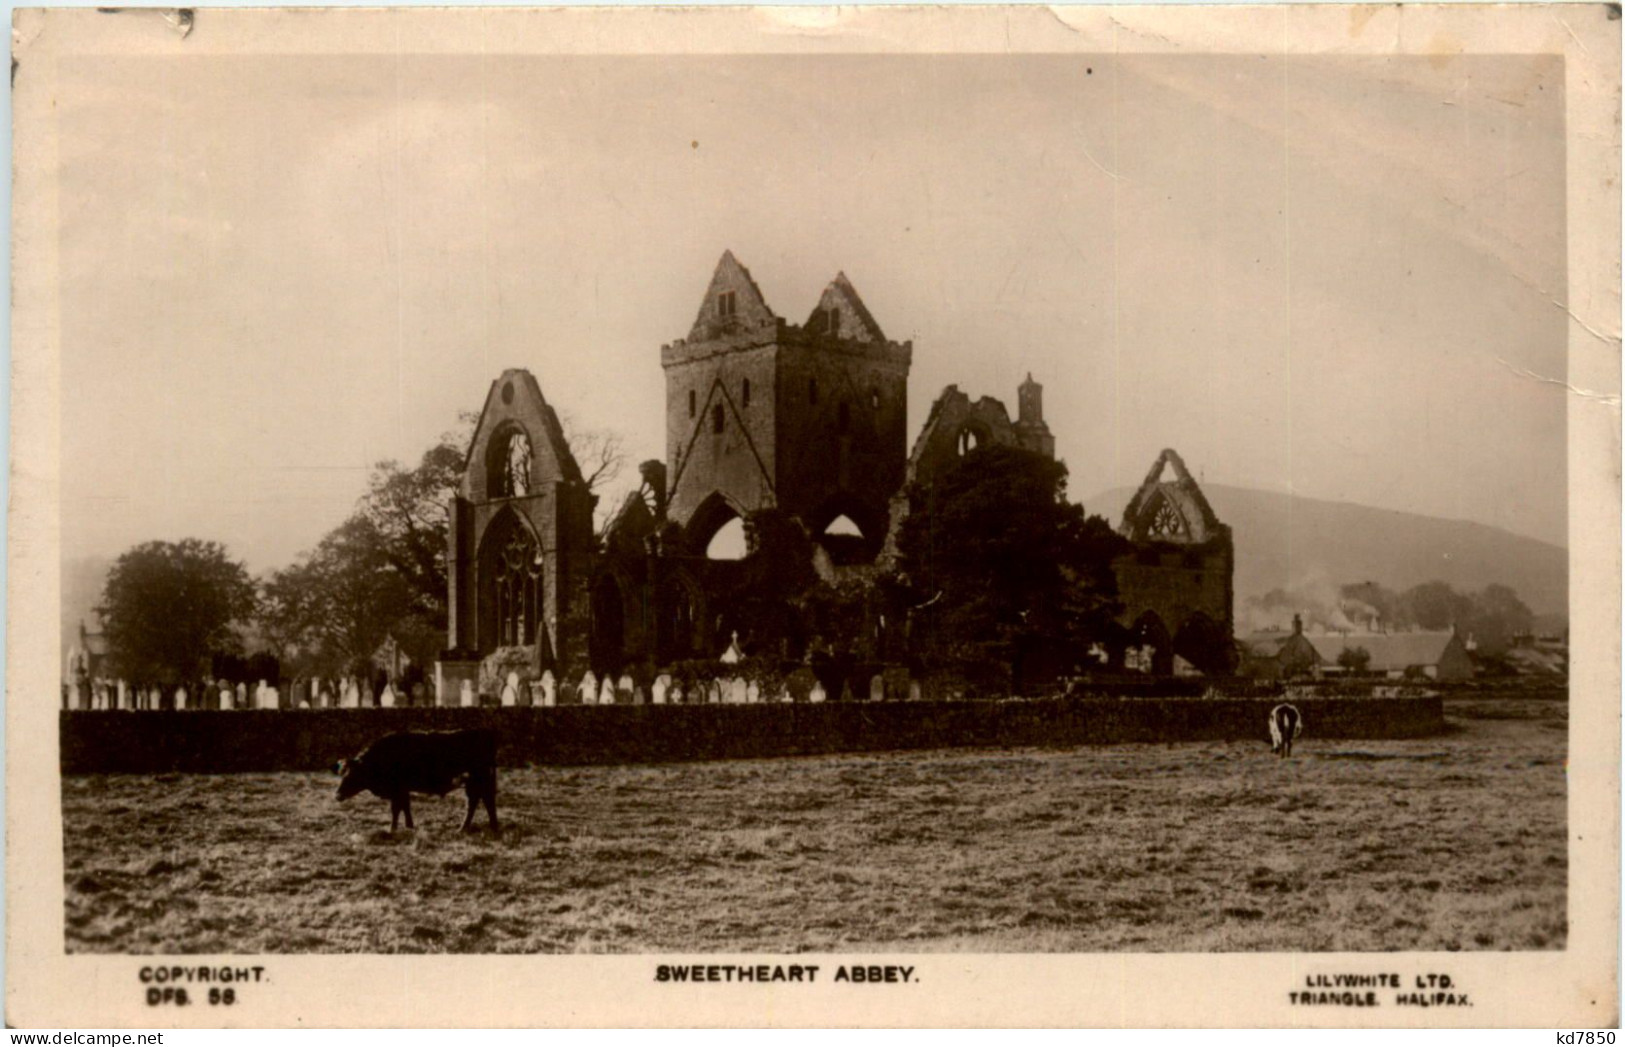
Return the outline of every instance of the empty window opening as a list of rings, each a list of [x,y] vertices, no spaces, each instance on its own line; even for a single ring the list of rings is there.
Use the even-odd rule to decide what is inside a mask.
[[[981,443],[978,433],[973,429],[967,428],[961,430],[958,438],[957,451],[960,456],[964,456],[977,448]]]
[[[697,407],[697,398],[696,391],[690,390],[688,393],[688,414],[691,419],[695,416]]]
[[[841,513],[818,536],[818,543],[835,566],[850,566],[873,561],[875,551],[870,548],[862,530],[851,517]]]
[[[810,378],[808,388],[808,399],[810,404],[815,405],[818,403],[818,384],[816,378]]]
[[[718,315],[725,319],[732,318],[736,313],[736,294],[732,291],[719,293],[717,303]]]
[[[723,432],[725,423],[724,410],[722,404],[717,404],[713,406],[712,419],[713,432],[719,434]]]
[[[862,531],[850,517],[843,514],[836,517],[825,529],[824,534],[831,535],[862,536]]]
[[[742,381],[742,390],[741,394],[742,406],[747,408],[750,406],[751,394],[751,385],[748,378]]]
[[[742,519],[735,516],[718,530],[707,545],[706,555],[709,560],[741,560],[746,554],[746,538]]]

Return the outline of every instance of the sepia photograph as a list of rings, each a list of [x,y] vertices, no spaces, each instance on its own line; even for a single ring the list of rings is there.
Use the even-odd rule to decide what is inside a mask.
[[[42,885],[22,919],[12,887],[10,955],[116,965],[108,1012],[205,1025],[228,1015],[150,1007],[166,990],[282,1001],[234,956],[280,976],[308,957],[410,966],[499,953],[580,972],[590,956],[624,958],[627,983],[875,981],[948,988],[932,956],[1291,961],[1255,983],[1252,1023],[1495,1023],[1525,959],[1574,990],[1527,1003],[1618,1022],[1618,218],[1583,235],[1613,251],[1576,270],[1575,224],[1618,177],[1618,9],[1590,4],[1535,18],[1472,8],[1406,38],[1407,9],[1323,8],[1284,46],[1280,10],[1161,13],[1198,46],[1150,45],[1103,12],[939,12],[915,46],[895,42],[919,11],[829,12],[458,12],[40,11],[19,13],[14,43],[18,167],[8,873]],[[1613,78],[1576,87],[1575,42]],[[1609,136],[1576,153],[1576,111]],[[19,802],[42,829],[17,851]],[[7,1006],[55,1013],[11,982]],[[338,1024],[391,1021],[354,1008]],[[912,1023],[905,1010],[851,1022]]]

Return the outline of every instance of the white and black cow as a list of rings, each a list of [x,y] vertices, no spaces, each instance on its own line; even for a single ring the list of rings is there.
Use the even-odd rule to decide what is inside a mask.
[[[463,784],[467,798],[467,812],[461,829],[470,830],[477,806],[483,801],[493,833],[501,832],[495,806],[496,783],[496,734],[488,728],[448,732],[410,732],[391,734],[379,739],[358,756],[337,762],[332,769],[341,779],[336,796],[341,802],[365,790],[391,802],[391,832],[395,831],[400,816],[404,813],[407,829],[414,827],[410,803],[411,793],[442,796]]]
[[[1290,757],[1293,744],[1302,731],[1302,717],[1296,707],[1288,703],[1282,703],[1274,707],[1269,714],[1269,727],[1272,752],[1277,753],[1282,759]]]

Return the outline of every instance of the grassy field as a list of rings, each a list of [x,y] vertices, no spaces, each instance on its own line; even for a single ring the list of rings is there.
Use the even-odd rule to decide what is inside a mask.
[[[1449,700],[1449,734],[1393,743],[1318,741],[1308,733],[1292,761],[1276,761],[1262,742],[899,753],[681,765],[503,770],[499,781],[503,836],[458,834],[462,795],[416,801],[417,831],[388,834],[388,804],[366,795],[339,806],[331,777],[316,774],[73,777],[63,781],[67,949],[76,952],[277,953],[281,952],[1108,951],[1562,949],[1566,934],[1565,707],[1560,701]]]

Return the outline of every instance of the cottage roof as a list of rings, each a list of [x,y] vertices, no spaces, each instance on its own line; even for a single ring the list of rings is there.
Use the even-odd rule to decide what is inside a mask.
[[[1325,665],[1336,665],[1340,654],[1346,649],[1361,648],[1370,654],[1369,670],[1374,671],[1402,671],[1412,666],[1438,665],[1456,634],[1449,632],[1403,632],[1399,633],[1358,633],[1317,635],[1308,637]]]

